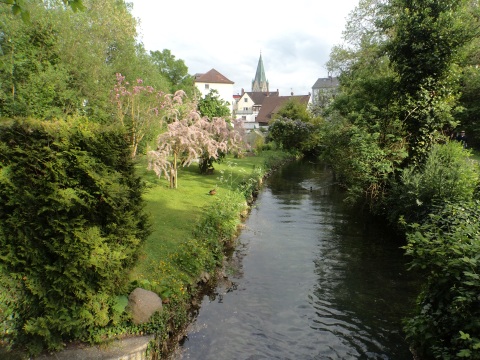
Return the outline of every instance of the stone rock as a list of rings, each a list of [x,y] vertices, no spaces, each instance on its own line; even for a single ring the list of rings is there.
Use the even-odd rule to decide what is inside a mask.
[[[141,324],[147,322],[154,313],[162,310],[162,301],[160,297],[155,293],[141,288],[137,288],[128,296],[128,309],[132,316],[132,319],[135,324]]]
[[[210,274],[207,272],[202,272],[200,275],[199,280],[200,278],[200,282],[207,283],[210,279]]]

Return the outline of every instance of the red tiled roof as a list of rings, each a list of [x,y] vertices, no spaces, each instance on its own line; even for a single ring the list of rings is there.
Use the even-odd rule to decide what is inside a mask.
[[[267,124],[271,121],[272,118],[278,111],[285,102],[291,99],[295,99],[306,106],[307,106],[308,102],[310,98],[310,95],[299,95],[295,96],[279,96],[265,97],[263,101],[262,106],[257,116],[256,121],[260,123]]]
[[[217,83],[230,84],[234,84],[234,82],[230,80],[216,70],[215,69],[211,69],[211,70],[204,74],[196,74],[195,77],[195,82],[208,83]]]

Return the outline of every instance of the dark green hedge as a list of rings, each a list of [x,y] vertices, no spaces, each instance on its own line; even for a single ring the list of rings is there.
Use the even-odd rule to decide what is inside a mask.
[[[65,341],[73,339],[91,340],[95,328],[105,326],[119,319],[113,299],[126,283],[126,272],[135,262],[140,246],[149,234],[147,218],[143,210],[143,184],[136,174],[122,128],[106,128],[80,120],[48,122],[35,120],[14,120],[0,124],[0,260],[12,277],[21,283],[22,299],[17,305],[16,314],[17,328],[15,342],[28,345],[32,352],[37,352],[43,348],[59,349]]]

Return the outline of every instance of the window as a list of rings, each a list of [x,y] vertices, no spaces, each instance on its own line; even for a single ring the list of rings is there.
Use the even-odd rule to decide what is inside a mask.
[[[242,120],[246,120],[246,116],[242,116]]]
[[[250,109],[248,107],[244,107],[243,109],[244,111],[248,111]]]
[[[209,84],[205,84],[205,89],[208,90],[209,88]]]
[[[244,102],[248,102],[248,98],[244,98]]]

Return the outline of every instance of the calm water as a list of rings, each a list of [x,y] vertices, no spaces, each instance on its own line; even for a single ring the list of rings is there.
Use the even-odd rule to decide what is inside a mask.
[[[400,248],[401,244],[378,224],[368,223],[344,207],[341,193],[333,187],[330,173],[321,165],[302,162],[288,165],[270,177],[240,235],[238,249],[234,254],[227,272],[228,279],[203,300],[198,316],[191,326],[187,337],[174,356],[175,359],[236,359],[412,359],[402,333],[401,320],[412,307],[416,291],[412,275],[405,270],[405,258]]]

